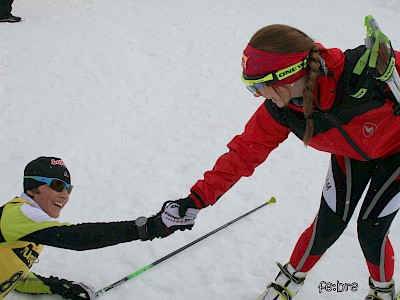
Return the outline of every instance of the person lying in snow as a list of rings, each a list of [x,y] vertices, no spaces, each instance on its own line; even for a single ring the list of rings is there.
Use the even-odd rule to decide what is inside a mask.
[[[130,221],[99,223],[85,223],[77,224],[61,223],[56,220],[67,203],[73,187],[71,183],[71,176],[62,159],[54,157],[46,157],[42,156],[32,161],[25,166],[23,181],[23,193],[0,207],[0,299],[4,299],[10,291],[15,290],[23,293],[36,294],[57,294],[69,300],[95,299],[95,289],[90,285],[85,283],[72,281],[51,276],[47,278],[29,271],[37,259],[44,245],[81,251],[106,247],[135,240],[145,241],[168,236],[177,230],[192,229],[198,210],[193,208],[184,218],[180,217],[176,207],[168,206],[161,212],[148,218],[143,217]]]

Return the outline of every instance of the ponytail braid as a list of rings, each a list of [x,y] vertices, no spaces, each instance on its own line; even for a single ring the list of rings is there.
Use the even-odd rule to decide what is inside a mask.
[[[314,94],[316,83],[318,77],[320,64],[318,59],[319,57],[319,48],[314,44],[310,52],[308,59],[308,66],[309,70],[305,88],[303,94],[303,102],[304,100],[303,109],[304,115],[306,119],[306,130],[303,139],[304,144],[308,145],[309,142],[313,135],[314,129],[314,122],[312,118],[312,115],[314,111]]]

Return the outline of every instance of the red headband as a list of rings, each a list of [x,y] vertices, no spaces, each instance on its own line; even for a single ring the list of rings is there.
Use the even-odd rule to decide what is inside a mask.
[[[309,55],[309,50],[302,52],[293,53],[287,54],[280,54],[263,51],[255,48],[248,44],[243,53],[242,58],[242,66],[244,74],[250,76],[255,76],[262,75],[278,71],[294,64],[298,63],[304,59]],[[289,77],[284,79],[275,85],[289,84],[296,81],[307,73],[307,69],[303,69],[293,75]]]

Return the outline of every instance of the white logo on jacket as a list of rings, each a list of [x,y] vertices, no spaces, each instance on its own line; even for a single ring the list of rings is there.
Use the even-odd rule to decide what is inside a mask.
[[[367,122],[368,123],[364,123],[363,128],[363,133],[366,138],[368,138],[374,135],[375,131],[379,128],[378,127],[377,125],[373,123]]]
[[[335,212],[336,212],[336,187],[333,175],[332,167],[332,163],[330,163],[323,190],[323,195],[326,202],[331,209]]]

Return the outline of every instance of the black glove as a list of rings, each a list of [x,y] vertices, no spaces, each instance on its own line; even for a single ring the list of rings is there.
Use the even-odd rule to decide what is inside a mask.
[[[95,289],[91,286],[85,283],[79,282],[72,282],[64,279],[60,279],[56,277],[50,276],[50,278],[46,278],[41,276],[36,275],[39,279],[43,281],[45,285],[49,286],[52,293],[57,294],[61,296],[65,299],[78,300],[95,300]]]
[[[136,227],[138,232],[139,239],[143,241],[149,240],[153,240],[155,238],[162,238],[167,236],[171,234],[168,230],[164,225],[161,218],[161,213],[152,216],[148,218],[144,217],[139,217],[139,218],[135,220]]]
[[[184,217],[188,208],[193,208],[198,209],[195,202],[191,197],[189,197],[185,198],[179,199],[173,202],[179,205],[179,213],[180,217]]]
[[[157,214],[147,219],[143,217],[138,218],[135,222],[138,232],[139,237],[142,241],[155,239],[155,237],[159,238],[163,238],[171,234],[177,230],[191,230],[193,226],[199,210],[194,206],[186,205],[190,203],[180,202],[181,199],[176,201],[169,201],[165,202],[160,212]],[[182,210],[182,217],[180,214]],[[181,210],[181,204],[183,207]]]

